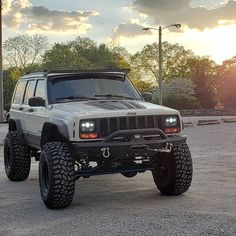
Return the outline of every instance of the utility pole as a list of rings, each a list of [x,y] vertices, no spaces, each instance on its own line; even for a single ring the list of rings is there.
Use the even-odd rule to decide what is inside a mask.
[[[0,0],[0,122],[4,120],[4,109],[3,92],[3,67],[2,50],[2,0]]]
[[[152,30],[158,30],[159,34],[159,52],[158,58],[159,70],[159,77],[158,81],[159,87],[159,104],[162,105],[163,103],[163,99],[162,82],[162,76],[163,78],[162,71],[163,64],[162,53],[162,30],[167,29],[165,28],[173,27],[180,28],[181,26],[181,24],[172,24],[164,27],[159,26],[159,28],[149,27],[148,27],[141,29],[145,31]]]
[[[161,105],[163,104],[162,97],[162,28],[160,25],[158,31],[159,29],[159,104]]]

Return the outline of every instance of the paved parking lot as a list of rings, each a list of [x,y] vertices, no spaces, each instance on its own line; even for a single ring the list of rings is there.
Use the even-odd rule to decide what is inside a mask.
[[[27,181],[16,183],[8,181],[4,174],[2,148],[0,148],[0,235],[223,235],[236,235],[236,123],[226,124],[186,128],[185,132],[188,136],[188,143],[192,153],[194,165],[194,174],[192,186],[189,191],[181,196],[175,197],[162,196],[156,189],[150,173],[141,174],[131,179],[118,175],[94,177],[87,179],[82,179],[77,182],[73,205],[68,209],[57,211],[48,210],[43,204],[39,195],[37,163],[33,161],[31,175]],[[0,132],[6,131],[5,125],[0,125]]]

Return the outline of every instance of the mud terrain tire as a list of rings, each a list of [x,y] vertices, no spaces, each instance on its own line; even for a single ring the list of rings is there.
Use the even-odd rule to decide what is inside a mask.
[[[4,148],[4,159],[5,171],[8,178],[12,181],[23,181],[28,178],[30,171],[31,162],[30,149],[29,147],[20,143],[18,136],[17,131],[9,131],[5,139]]]
[[[162,194],[167,195],[179,195],[187,191],[191,185],[193,170],[191,155],[188,147],[186,143],[180,143],[182,144],[177,144],[173,146],[171,153],[163,153],[156,169],[152,172],[155,184]]]
[[[74,161],[70,151],[69,147],[66,143],[60,142],[49,142],[44,145],[41,152],[40,156],[39,171],[39,176],[40,188],[41,196],[46,206],[50,209],[59,209],[64,208],[70,205],[73,199],[74,191],[75,187],[74,168]]]

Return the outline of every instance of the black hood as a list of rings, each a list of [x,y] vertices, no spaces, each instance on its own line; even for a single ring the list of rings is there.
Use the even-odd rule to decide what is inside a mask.
[[[101,100],[103,101],[91,101],[86,103],[86,105],[90,105],[91,106],[108,110],[122,110],[139,109],[144,109],[147,108],[143,106],[134,101],[127,101],[121,100],[117,101],[111,100],[113,101],[107,101]]]

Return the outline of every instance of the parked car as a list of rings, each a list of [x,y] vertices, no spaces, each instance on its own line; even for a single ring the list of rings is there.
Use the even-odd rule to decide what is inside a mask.
[[[11,181],[24,181],[29,175],[32,157],[39,161],[39,179],[41,196],[46,206],[51,209],[64,208],[71,204],[74,194],[76,180],[82,177],[87,178],[91,176],[119,173],[129,178],[146,171],[151,171],[157,188],[165,195],[180,195],[189,189],[192,179],[192,158],[186,140],[186,136],[182,135],[182,125],[180,113],[176,110],[146,102],[129,80],[125,71],[115,70],[74,71],[69,70],[61,71],[52,70],[47,72],[31,73],[24,76],[19,80],[16,86],[10,110],[9,131],[5,139],[4,154],[4,161],[6,174]],[[144,95],[149,100],[152,96]]]

